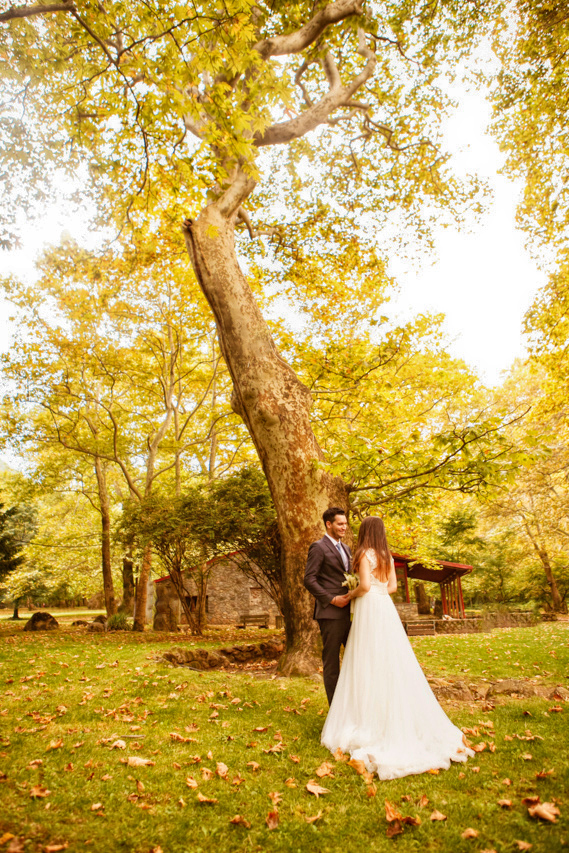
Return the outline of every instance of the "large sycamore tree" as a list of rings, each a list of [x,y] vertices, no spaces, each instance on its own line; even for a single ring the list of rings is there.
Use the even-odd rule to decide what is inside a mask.
[[[151,2],[108,0],[15,6],[0,1],[1,57],[6,124],[12,123],[23,140],[19,150],[6,147],[4,169],[37,166],[38,145],[44,146],[46,163],[74,173],[96,199],[101,221],[133,229],[159,213],[175,231],[184,219],[184,237],[195,275],[215,318],[221,349],[233,382],[233,408],[244,420],[258,453],[276,507],[283,546],[283,591],[288,646],[282,669],[289,673],[310,671],[315,665],[311,604],[301,585],[307,545],[321,534],[321,512],[329,505],[348,505],[348,485],[328,469],[310,423],[311,394],[278,351],[237,254],[241,233],[266,241],[294,244],[296,219],[308,210],[337,224],[349,239],[372,245],[375,233],[389,225],[405,244],[415,231],[428,237],[428,221],[441,213],[451,220],[462,207],[475,204],[472,187],[455,182],[436,143],[446,98],[438,85],[438,76],[471,47],[484,7],[453,0],[402,0],[314,2],[283,0],[210,0]]]

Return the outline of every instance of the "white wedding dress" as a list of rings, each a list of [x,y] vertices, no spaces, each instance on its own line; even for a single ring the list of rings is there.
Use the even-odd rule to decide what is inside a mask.
[[[438,768],[448,769],[452,761],[463,762],[475,753],[464,746],[462,733],[448,718],[435,697],[414,654],[395,606],[387,592],[387,582],[381,582],[372,574],[370,592],[354,600],[353,622],[345,649],[341,671],[330,709],[322,732],[321,743],[334,753],[338,747],[345,753],[364,762],[368,771],[377,773],[380,780],[389,780]],[[375,551],[366,551],[372,573],[377,564]]]

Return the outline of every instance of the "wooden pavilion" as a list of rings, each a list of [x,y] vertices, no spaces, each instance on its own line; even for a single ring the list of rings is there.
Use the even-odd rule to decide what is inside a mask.
[[[405,596],[406,603],[410,603],[409,586],[408,580],[434,582],[440,585],[443,615],[464,619],[465,613],[461,582],[461,577],[471,572],[473,567],[469,565],[440,560],[435,561],[440,568],[434,569],[425,566],[408,557],[393,553],[393,557],[399,584]]]

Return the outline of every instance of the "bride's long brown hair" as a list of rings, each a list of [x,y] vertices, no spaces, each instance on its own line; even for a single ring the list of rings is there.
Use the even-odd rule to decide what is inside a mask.
[[[354,572],[358,571],[361,560],[366,551],[370,549],[374,551],[377,557],[377,563],[376,576],[383,581],[387,581],[389,575],[391,564],[391,556],[386,537],[384,524],[382,518],[371,516],[364,519],[360,527],[357,544],[352,566]]]

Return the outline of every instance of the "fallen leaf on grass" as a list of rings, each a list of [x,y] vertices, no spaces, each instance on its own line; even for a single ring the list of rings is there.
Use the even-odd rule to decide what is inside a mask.
[[[305,816],[305,820],[308,824],[312,824],[319,820],[323,815],[323,812],[320,810],[316,815],[310,816]]]
[[[269,727],[270,726],[266,726],[262,727],[260,726],[252,729],[252,731],[263,733],[267,731]]]
[[[404,816],[401,820],[402,824],[413,826],[420,826],[422,822],[419,816]]]
[[[447,820],[447,816],[443,814],[439,811],[435,809],[431,814],[430,816],[430,820],[433,821],[443,821]]]
[[[48,797],[52,792],[41,785],[36,785],[31,788],[29,796],[32,798],[43,798]]]
[[[123,740],[119,739],[117,740],[111,744],[110,749],[121,749],[121,750],[126,748],[126,742]]]
[[[528,813],[533,818],[538,818],[553,823],[557,823],[557,817],[561,813],[555,804],[550,802],[542,802],[544,803],[539,803],[533,806],[528,807]]]
[[[103,809],[104,807],[102,803],[95,803],[91,805],[90,810],[93,811],[99,811]]]
[[[216,767],[216,775],[223,779],[227,779],[228,770],[228,766],[222,762],[217,762]]]
[[[232,785],[238,786],[241,784],[245,781],[245,777],[242,777],[240,773],[238,773],[233,777],[232,781]]]
[[[289,757],[290,760],[294,763],[299,763],[300,761],[300,760],[299,756],[290,754]]]
[[[531,761],[533,758],[532,754],[528,753],[524,753],[521,757],[524,761]]]
[[[257,762],[253,761],[249,761],[251,762],[247,762],[247,766],[250,766],[253,772],[259,770],[260,766]]]
[[[461,834],[461,838],[465,839],[470,839],[477,838],[479,834],[479,832],[473,828],[469,827]]]
[[[313,794],[318,798],[320,795],[329,793],[329,790],[320,786],[314,780],[310,780],[306,785],[306,790]]]
[[[508,778],[506,778],[502,780],[502,784],[506,786],[511,786],[511,780]]]
[[[113,777],[109,774],[105,774],[101,777],[101,781],[107,781],[112,780]]]
[[[528,806],[535,805],[540,802],[540,795],[532,795],[526,797],[521,800],[523,804]]]
[[[263,749],[262,751],[267,754],[279,753],[283,751],[284,750],[284,746],[281,740],[280,742],[276,743],[271,747],[267,749]]]
[[[241,815],[236,815],[228,821],[232,824],[242,826],[247,829],[251,829],[251,824]]]
[[[7,842],[15,837],[12,833],[8,832],[5,832],[0,838],[0,846],[4,845]]]
[[[289,778],[285,780],[285,785],[290,788],[295,788],[297,787],[295,779],[293,777],[289,777]]]
[[[554,773],[554,769],[549,769],[551,770],[542,770],[535,774],[535,779],[539,780],[547,779],[546,778]]]
[[[270,792],[269,792],[268,796],[275,806],[276,807],[281,801],[282,803],[282,796],[279,792],[274,791]]]
[[[479,773],[480,771],[480,767],[478,766],[473,766],[475,767],[471,767],[470,769],[472,773]]]
[[[425,796],[427,795],[422,795],[418,802],[418,807],[423,808],[427,806],[429,802],[429,799]]]
[[[279,816],[278,810],[275,810],[268,813],[265,821],[267,826],[269,830],[273,830],[277,828],[279,824],[280,817]]]
[[[196,742],[196,739],[191,737],[186,737],[176,732],[170,732],[170,739],[175,742],[185,743]]]
[[[28,765],[28,767],[37,767],[42,765],[43,764],[43,760],[39,759],[35,759],[31,761],[30,761]]]
[[[431,768],[433,769],[429,769],[427,772],[432,775],[439,775],[440,771],[440,770],[436,768]]]
[[[387,821],[390,822],[401,819],[401,814],[391,802],[386,799],[384,802],[385,808],[385,816]]]
[[[356,759],[352,759],[347,762],[348,766],[352,767],[360,776],[366,771],[365,763],[361,760]]]
[[[43,847],[44,853],[59,853],[64,850],[68,848],[69,844],[67,842],[59,844],[50,844]]]
[[[520,851],[528,851],[532,848],[532,844],[524,841],[522,840],[516,840],[515,843]]]
[[[200,803],[205,804],[215,804],[219,802],[216,798],[209,798],[198,792],[197,794],[197,798]]]
[[[327,776],[334,777],[333,770],[333,766],[330,762],[326,761],[321,764],[319,768],[315,771],[317,776],[321,778]]]
[[[127,760],[127,764],[129,767],[156,766],[154,761],[137,756],[129,756]]]
[[[210,781],[213,777],[213,771],[208,768],[204,767],[201,768],[202,778],[206,781]]]
[[[55,740],[51,741],[46,750],[47,751],[58,749],[63,747],[63,741],[64,740],[60,739],[59,740]]]
[[[508,809],[512,807],[512,801],[509,799],[500,799],[496,802],[501,808]]]
[[[470,747],[474,750],[473,751],[477,753],[481,752],[485,750],[487,746],[486,742],[482,741],[482,742],[475,744],[474,744]]]
[[[403,833],[403,828],[400,821],[398,819],[388,824],[386,831],[386,837],[391,838],[395,836]]]
[[[194,789],[198,787],[198,783],[192,776],[186,778],[186,785],[190,788]]]

